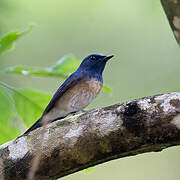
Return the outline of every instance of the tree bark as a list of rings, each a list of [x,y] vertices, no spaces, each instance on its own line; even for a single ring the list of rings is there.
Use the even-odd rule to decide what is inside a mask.
[[[179,45],[180,45],[180,0],[161,0],[161,2],[165,11],[167,17],[169,21],[169,23],[171,27],[175,37]]]
[[[0,152],[1,180],[3,176],[7,180],[19,179],[26,179],[26,178],[31,167],[33,159],[39,151],[41,155],[39,164],[34,178],[39,180],[56,179],[91,166],[105,162],[110,160],[152,151],[160,151],[163,149],[171,146],[180,145],[180,92],[161,95],[156,95],[106,107],[93,110],[89,112],[66,118],[47,125],[46,128],[39,128],[31,132],[28,136],[15,139],[5,144],[0,147]],[[44,132],[44,137],[42,137],[42,129]]]

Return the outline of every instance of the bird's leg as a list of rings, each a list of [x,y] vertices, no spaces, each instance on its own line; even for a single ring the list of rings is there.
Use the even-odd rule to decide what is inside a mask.
[[[86,110],[76,107],[72,105],[71,106],[72,108],[78,111],[87,112],[89,111],[87,110]]]

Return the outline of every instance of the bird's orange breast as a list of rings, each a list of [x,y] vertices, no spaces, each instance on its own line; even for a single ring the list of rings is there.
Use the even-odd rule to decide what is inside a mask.
[[[84,108],[90,104],[98,94],[100,91],[102,87],[102,83],[98,81],[95,79],[91,79],[87,80],[83,80],[80,82],[74,87],[70,90],[71,92],[70,94],[71,98],[70,98],[71,100],[69,101],[71,105],[75,106],[79,108]]]
[[[85,85],[87,83],[89,90],[90,91],[95,94],[97,95],[100,91],[102,87],[102,82],[100,82],[95,79],[89,79],[91,80],[86,80],[86,81]]]

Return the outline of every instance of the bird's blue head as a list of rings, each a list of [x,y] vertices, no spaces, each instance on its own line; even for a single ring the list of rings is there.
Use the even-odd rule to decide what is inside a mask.
[[[112,58],[113,56],[114,55],[108,56],[107,56],[99,54],[91,54],[84,58],[78,69],[78,71],[87,71],[91,73],[95,73],[93,72],[97,73],[102,74],[103,71],[108,60]]]

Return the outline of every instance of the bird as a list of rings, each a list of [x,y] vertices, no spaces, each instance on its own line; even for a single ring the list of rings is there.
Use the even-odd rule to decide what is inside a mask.
[[[42,126],[55,121],[58,120],[62,119],[71,114],[73,114],[79,111],[87,111],[83,109],[88,106],[96,97],[99,93],[102,88],[103,84],[103,79],[102,74],[107,63],[109,59],[111,59],[114,55],[107,56],[99,54],[91,54],[84,58],[79,66],[75,72],[71,74],[57,90],[55,93],[39,119],[26,131],[25,132],[22,136],[26,136],[27,135],[32,131]]]

